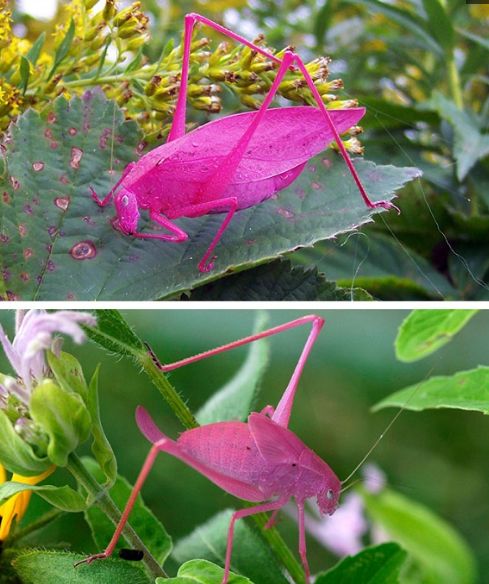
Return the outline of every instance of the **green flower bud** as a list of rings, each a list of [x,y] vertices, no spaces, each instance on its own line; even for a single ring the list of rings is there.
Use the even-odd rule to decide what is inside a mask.
[[[32,418],[49,437],[47,452],[50,461],[57,466],[66,466],[69,454],[89,437],[91,425],[91,417],[82,398],[79,394],[64,390],[52,380],[46,379],[33,389],[30,405],[30,411]]]

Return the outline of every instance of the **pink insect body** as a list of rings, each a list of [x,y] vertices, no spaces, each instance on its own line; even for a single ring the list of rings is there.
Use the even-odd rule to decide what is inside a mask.
[[[223,222],[199,264],[199,271],[206,272],[213,268],[213,251],[236,211],[259,204],[286,187],[298,177],[309,159],[322,151],[335,140],[367,206],[388,208],[395,207],[388,201],[371,202],[339,136],[358,122],[366,112],[364,108],[328,111],[301,58],[288,49],[281,59],[220,25],[200,15],[192,13],[185,16],[184,49],[180,89],[175,114],[167,143],[152,150],[135,163],[130,163],[125,169],[120,180],[104,199],[100,200],[92,188],[92,197],[101,207],[109,204],[113,197],[116,210],[114,226],[124,234],[135,237],[184,243],[189,235],[172,221],[184,217],[197,217],[213,213],[227,213]],[[244,44],[278,64],[279,68],[271,87],[258,111],[232,115],[213,121],[185,135],[186,101],[192,32],[197,20]],[[294,65],[301,71],[319,107],[269,108],[283,78]],[[169,233],[139,233],[138,228],[139,209],[147,209],[152,220],[167,229]]]
[[[138,407],[136,414],[136,420],[142,432],[153,445],[144,464],[112,539],[104,552],[87,558],[86,562],[108,557],[112,554],[137,496],[159,451],[165,452],[179,459],[234,496],[258,504],[252,507],[236,511],[232,517],[229,528],[224,573],[222,584],[228,584],[235,521],[241,518],[262,512],[274,511],[267,527],[273,524],[275,513],[293,497],[298,508],[299,526],[299,551],[308,584],[310,575],[306,554],[304,519],[304,503],[306,499],[315,497],[322,513],[332,514],[337,507],[342,484],[328,465],[299,439],[288,427],[294,398],[301,374],[312,347],[324,323],[323,318],[310,315],[169,365],[159,365],[163,371],[169,371],[265,337],[308,323],[312,323],[312,329],[289,383],[276,409],[269,405],[259,413],[255,412],[249,415],[247,422],[231,421],[213,423],[183,432],[176,441],[169,438],[162,433],[144,408]]]

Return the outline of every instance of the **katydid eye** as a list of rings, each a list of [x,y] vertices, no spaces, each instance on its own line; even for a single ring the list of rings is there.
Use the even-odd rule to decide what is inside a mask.
[[[127,195],[124,195],[121,199],[122,204],[125,206],[127,206],[129,201]]]
[[[333,500],[334,496],[334,491],[331,489],[329,489],[326,494],[326,498],[329,500]]]

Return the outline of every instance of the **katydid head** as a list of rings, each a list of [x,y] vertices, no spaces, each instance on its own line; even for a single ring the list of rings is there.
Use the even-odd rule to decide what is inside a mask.
[[[324,483],[324,488],[317,494],[317,502],[321,513],[327,515],[332,515],[338,506],[341,489],[341,481],[332,473],[329,472]]]
[[[117,217],[117,227],[125,234],[130,235],[137,231],[137,228],[140,214],[139,213],[137,200],[135,195],[130,191],[122,187],[114,196],[114,201]]]

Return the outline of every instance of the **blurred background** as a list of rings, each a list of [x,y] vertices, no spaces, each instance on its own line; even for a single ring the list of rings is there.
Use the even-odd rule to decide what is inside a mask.
[[[370,407],[394,391],[432,375],[446,375],[487,363],[489,312],[482,310],[454,340],[431,357],[418,363],[406,364],[396,361],[393,344],[399,327],[409,311],[387,310],[332,310],[317,312],[327,321],[305,369],[291,419],[291,428],[333,468],[340,478],[345,478],[395,415],[395,409],[371,414]],[[420,413],[404,412],[370,458],[386,473],[389,485],[411,499],[423,503],[454,526],[472,547],[478,560],[482,582],[489,582],[489,487],[487,482],[489,467],[488,420],[478,413],[442,410]],[[102,420],[117,457],[121,474],[133,482],[148,450],[148,444],[138,431],[134,419],[135,406],[142,404],[150,410],[163,430],[174,439],[183,429],[150,381],[131,362],[112,358],[92,342],[80,347],[64,346],[81,359],[87,378],[101,362],[100,388]],[[124,315],[140,336],[151,345],[162,362],[170,362],[251,334],[257,314],[254,310],[173,310],[123,311]],[[161,455],[143,491],[145,500],[175,540],[191,531],[218,511],[236,504],[236,500],[221,491],[194,471],[166,455]],[[171,380],[194,412],[236,372],[246,355],[245,347],[172,372]],[[256,409],[276,403],[286,386],[308,333],[307,327],[272,337],[270,341],[270,361]],[[63,521],[58,521],[42,539],[42,545],[49,547],[49,542],[62,541],[84,551],[92,550],[87,529],[80,514],[78,531],[63,529]],[[335,558],[310,539],[310,558],[313,572],[334,565]],[[304,315],[302,310],[270,310],[268,326],[274,326]],[[295,551],[297,534],[296,524],[282,513],[279,528]],[[13,311],[1,310],[0,322],[10,335],[13,331]],[[0,355],[0,371],[9,372],[5,357]],[[42,503],[34,496],[31,513],[37,512]],[[57,480],[62,481],[66,478],[61,471],[56,473]]]

